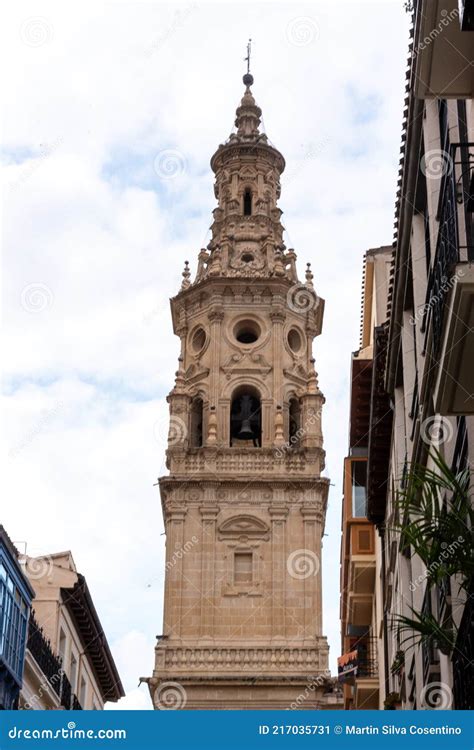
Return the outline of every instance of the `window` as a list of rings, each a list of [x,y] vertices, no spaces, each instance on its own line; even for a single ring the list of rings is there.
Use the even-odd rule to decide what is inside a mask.
[[[367,465],[366,461],[353,461],[351,469],[352,479],[352,513],[353,517],[366,517],[366,491]]]
[[[250,189],[246,189],[244,193],[243,202],[243,211],[245,216],[250,216],[252,213],[252,195]]]
[[[27,621],[29,606],[2,563],[0,574],[0,658],[16,679],[20,680],[22,675],[26,639]]]
[[[62,660],[62,661],[64,665],[66,653],[66,636],[61,627],[60,631],[59,640],[59,655]]]
[[[81,677],[80,684],[79,700],[81,705],[83,709],[86,707],[87,689],[87,685],[85,680],[84,677]]]
[[[76,691],[77,671],[77,660],[74,654],[71,652],[70,663],[70,671],[69,678],[71,685],[72,691],[74,692]]]
[[[253,556],[251,552],[236,552],[234,558],[234,584],[238,585],[245,584],[251,584],[253,580]]]

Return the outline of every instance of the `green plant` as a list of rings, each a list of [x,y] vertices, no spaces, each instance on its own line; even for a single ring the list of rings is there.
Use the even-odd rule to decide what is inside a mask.
[[[454,648],[457,636],[457,630],[452,622],[451,618],[440,624],[431,613],[420,613],[410,607],[413,616],[412,618],[402,615],[394,615],[394,622],[397,626],[399,635],[405,635],[401,639],[402,644],[406,643],[415,638],[416,643],[437,648],[444,654],[449,655]],[[415,637],[413,633],[418,634]]]
[[[421,559],[425,566],[424,582],[428,593],[431,588],[439,586],[447,578],[454,578],[458,586],[458,593],[463,590],[469,595],[474,579],[474,510],[472,498],[471,472],[467,469],[456,472],[451,469],[437,450],[430,454],[433,469],[413,463],[404,481],[404,486],[397,494],[397,507],[399,520],[394,529],[399,532],[401,547],[409,548]],[[431,613],[419,612],[411,608],[413,617],[398,615],[394,617],[399,633],[405,634],[402,644],[413,639],[419,644],[428,644],[440,649],[445,654],[451,653],[456,642],[457,630],[449,614],[441,624]]]
[[[426,566],[426,577],[428,585],[437,584],[447,576],[459,575],[459,586],[467,591],[474,576],[474,509],[471,497],[471,474],[469,469],[453,473],[438,451],[431,453],[434,469],[416,464],[412,465],[406,479],[405,488],[398,491],[396,500],[400,519],[397,529],[400,533],[402,546],[410,545]]]

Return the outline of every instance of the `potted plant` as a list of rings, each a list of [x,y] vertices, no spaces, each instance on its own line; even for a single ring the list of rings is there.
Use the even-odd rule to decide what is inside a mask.
[[[405,654],[403,650],[398,650],[395,655],[394,659],[391,666],[391,672],[393,675],[401,673],[403,669],[405,662]]]
[[[384,710],[397,710],[401,705],[401,701],[400,696],[398,692],[390,692],[386,697],[384,701]]]

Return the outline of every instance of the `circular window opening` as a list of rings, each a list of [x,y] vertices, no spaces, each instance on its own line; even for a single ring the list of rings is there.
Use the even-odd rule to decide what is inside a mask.
[[[194,333],[192,337],[192,347],[195,352],[201,351],[205,344],[206,340],[206,334],[205,330],[200,326]]]
[[[289,346],[294,353],[299,352],[302,347],[302,338],[298,330],[293,328],[289,331],[288,336],[288,342]]]
[[[247,263],[249,263],[253,261],[254,259],[254,255],[250,253],[244,253],[241,257],[242,262]]]
[[[246,344],[251,344],[255,342],[259,339],[261,333],[260,326],[255,321],[249,320],[245,320],[238,322],[234,329],[234,336],[239,343]]]

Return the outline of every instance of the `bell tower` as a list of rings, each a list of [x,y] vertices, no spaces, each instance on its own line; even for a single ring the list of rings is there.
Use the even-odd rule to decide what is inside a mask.
[[[159,481],[166,532],[166,571],[163,634],[157,638],[153,676],[147,679],[155,709],[326,708],[324,695],[328,674],[328,644],[322,633],[322,615],[320,562],[329,480],[320,476],[325,464],[320,417],[324,398],[318,387],[311,342],[321,332],[324,303],[315,293],[309,264],[303,283],[298,280],[295,251],[285,247],[278,199],[285,160],[260,129],[261,113],[250,90],[254,79],[248,72],[244,77],[245,92],[236,112],[235,130],[211,158],[217,204],[213,212],[212,239],[199,253],[194,279],[186,261],[180,292],[171,300],[173,327],[182,344],[176,379],[168,398],[170,413],[167,464],[170,473]]]

